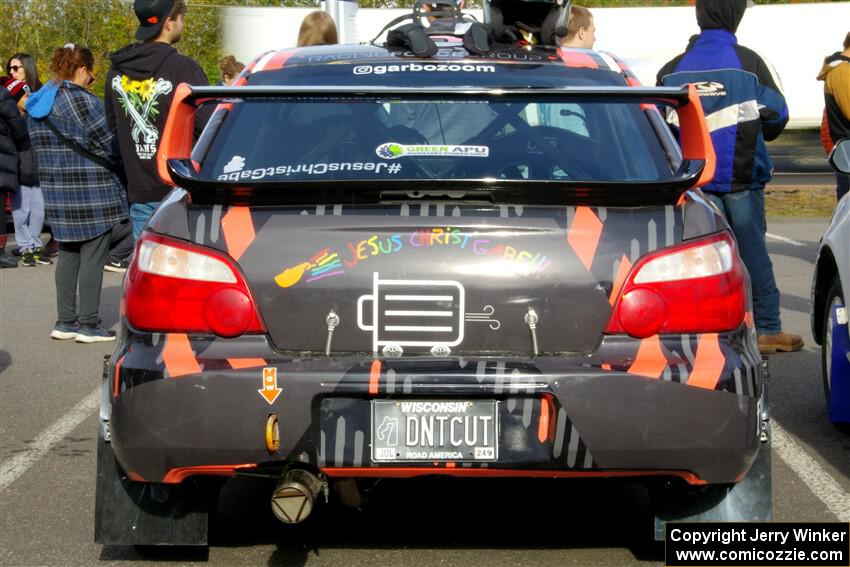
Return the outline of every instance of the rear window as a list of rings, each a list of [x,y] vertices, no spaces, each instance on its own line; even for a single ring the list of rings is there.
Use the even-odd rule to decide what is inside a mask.
[[[671,178],[682,159],[655,106],[559,96],[531,100],[527,97],[473,95],[463,99],[418,99],[367,97],[296,97],[281,99],[233,100],[217,108],[192,157],[202,164],[201,176],[221,181],[300,181],[432,179],[436,180],[505,179],[548,181],[657,181]]]

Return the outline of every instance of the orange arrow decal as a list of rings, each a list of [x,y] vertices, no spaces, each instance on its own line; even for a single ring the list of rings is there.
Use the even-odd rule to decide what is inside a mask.
[[[273,367],[267,367],[263,369],[263,388],[257,391],[270,405],[274,403],[282,391],[282,389],[277,386],[277,369]]]

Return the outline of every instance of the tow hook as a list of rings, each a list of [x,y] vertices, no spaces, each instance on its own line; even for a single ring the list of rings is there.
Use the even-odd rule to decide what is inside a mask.
[[[529,328],[531,336],[533,354],[536,358],[539,354],[539,349],[536,328],[539,321],[539,317],[537,313],[533,308],[529,307],[525,316],[524,321]]]
[[[329,497],[328,483],[324,478],[320,478],[311,472],[303,469],[291,469],[286,470],[274,490],[271,499],[272,511],[279,520],[285,523],[299,523],[305,520],[311,513],[320,492],[324,493],[326,504]]]
[[[326,317],[327,332],[328,332],[326,341],[325,356],[331,356],[333,334],[337,326],[339,326],[341,320],[338,314],[332,308]]]
[[[768,427],[770,419],[769,408],[768,385],[768,380],[769,376],[767,359],[762,359],[761,368],[763,378],[762,387],[762,393],[759,399],[757,407],[759,439],[761,443],[765,443],[769,440]]]

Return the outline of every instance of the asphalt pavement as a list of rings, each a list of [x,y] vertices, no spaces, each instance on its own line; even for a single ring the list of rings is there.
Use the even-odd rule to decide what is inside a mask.
[[[519,481],[513,482],[458,480],[404,484],[385,481],[373,489],[371,501],[360,510],[323,504],[305,524],[286,527],[275,520],[268,506],[272,487],[263,481],[235,479],[226,485],[212,526],[210,550],[104,547],[93,543],[97,390],[104,357],[112,352],[111,344],[82,345],[48,338],[55,319],[54,266],[0,270],[0,565],[167,565],[205,563],[220,565],[399,565],[530,565],[660,565],[658,547],[642,545],[648,519],[645,494],[628,484],[596,481]],[[818,346],[813,343],[809,326],[810,287],[818,240],[830,219],[769,220],[769,245],[781,294],[784,329],[804,335],[807,344],[802,352],[774,356],[770,362],[771,409],[774,422],[774,517],[775,521],[849,521],[850,501],[850,431],[829,424],[822,392]],[[105,273],[101,306],[105,326],[116,325],[121,275]]]

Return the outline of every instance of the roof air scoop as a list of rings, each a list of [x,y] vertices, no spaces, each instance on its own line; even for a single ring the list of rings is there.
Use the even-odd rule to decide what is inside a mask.
[[[556,48],[567,32],[571,0],[484,0],[484,24],[480,23],[461,11],[462,0],[416,0],[412,12],[390,21],[372,41],[374,43],[383,32],[388,30],[386,46],[409,49],[416,57],[430,57],[438,51],[433,36],[449,36],[462,38],[464,47],[472,54],[481,55],[509,48],[538,46]]]
[[[438,51],[432,36],[462,37],[464,46],[473,54],[482,55],[491,51],[494,41],[490,28],[476,21],[469,15],[462,13],[462,0],[416,0],[411,13],[399,17],[389,22],[373,40],[373,43],[384,31],[389,29],[386,45],[390,47],[400,47],[408,49],[418,57],[430,57]],[[407,19],[412,21],[403,24]]]

